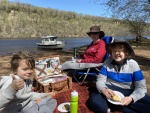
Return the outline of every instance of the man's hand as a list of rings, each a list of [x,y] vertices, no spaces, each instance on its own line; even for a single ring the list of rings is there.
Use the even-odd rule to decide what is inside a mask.
[[[12,76],[12,83],[10,84],[13,89],[17,91],[18,90],[22,89],[24,86],[24,81],[21,79],[18,80],[14,77],[16,76]]]

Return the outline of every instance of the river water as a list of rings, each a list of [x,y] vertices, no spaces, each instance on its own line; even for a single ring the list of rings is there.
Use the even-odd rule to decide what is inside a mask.
[[[0,55],[8,55],[16,52],[22,50],[26,50],[33,53],[37,53],[41,50],[38,50],[36,43],[42,42],[41,41],[41,39],[39,38],[37,39],[1,39],[0,42]],[[59,40],[63,40],[66,41],[66,44],[62,51],[63,51],[74,48],[74,47],[78,47],[90,44],[92,40],[91,40],[90,36],[89,38],[78,37],[80,38],[59,38]],[[116,38],[122,38],[131,39],[134,37],[113,37]]]

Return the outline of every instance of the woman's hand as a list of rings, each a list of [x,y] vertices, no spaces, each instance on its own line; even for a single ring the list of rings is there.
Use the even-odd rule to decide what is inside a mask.
[[[79,63],[81,62],[81,59],[76,59],[76,62]]]
[[[101,91],[103,94],[104,95],[108,98],[110,99],[111,98],[115,95],[113,91],[113,90],[105,88],[104,87]]]
[[[123,106],[127,106],[128,105],[133,101],[132,97],[128,96],[129,97],[124,97],[121,101],[121,105]]]

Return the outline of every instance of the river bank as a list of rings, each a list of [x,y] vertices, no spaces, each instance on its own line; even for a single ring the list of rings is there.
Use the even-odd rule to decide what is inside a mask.
[[[61,64],[68,60],[71,60],[73,55],[73,49],[69,49],[71,50],[64,50],[66,51],[59,50],[43,51],[38,52],[37,54],[37,52],[33,53],[35,52],[32,53],[35,59],[38,59],[44,57],[48,57],[59,56],[60,60],[60,62]],[[12,54],[8,54],[10,55],[0,55],[0,75],[7,75],[11,72],[10,69],[10,60],[12,56]],[[86,47],[86,46],[82,47],[77,51],[80,51],[80,53],[83,52],[84,52],[84,51]]]
[[[150,94],[150,76],[149,78],[150,74],[150,49],[148,48],[137,46],[139,47],[133,46],[134,52],[135,52],[135,56],[134,58],[138,63],[140,67],[141,68],[146,80],[146,82],[148,89],[148,94]],[[71,50],[61,51],[62,50],[49,51],[41,51],[38,53],[33,53],[33,54],[36,60],[37,59],[43,57],[50,57],[54,56],[59,55],[61,64],[68,60],[72,60],[71,59],[73,55],[73,49],[69,49]],[[0,56],[0,75],[9,75],[10,71],[10,65],[9,63],[12,56],[13,55],[8,55],[6,56]],[[79,47],[78,52],[83,53],[85,51],[86,47],[87,46],[85,46],[80,48]]]

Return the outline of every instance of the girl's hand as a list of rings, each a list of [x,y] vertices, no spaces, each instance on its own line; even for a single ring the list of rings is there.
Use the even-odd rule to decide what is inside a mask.
[[[110,99],[116,94],[114,94],[113,90],[105,88],[104,87],[101,91],[103,94],[104,95],[108,98]]]
[[[56,94],[55,92],[49,92],[49,95],[54,98]]]
[[[36,91],[36,87],[32,87],[31,91],[35,92]]]
[[[13,89],[16,90],[16,91],[21,89],[24,88],[24,81],[21,79],[16,79],[15,76],[12,76],[12,83],[10,84]]]
[[[121,105],[123,106],[127,106],[128,105],[133,101],[132,97],[128,96],[129,97],[124,97],[121,101]]]

